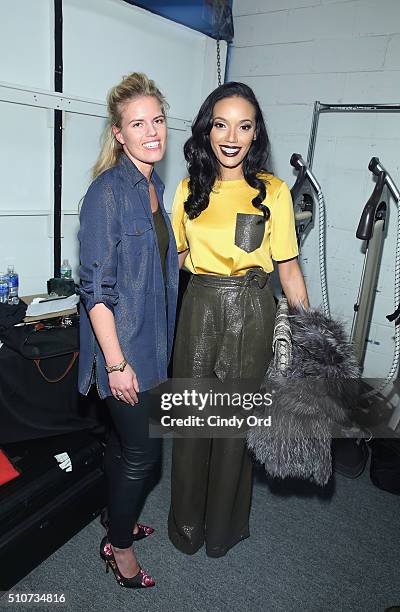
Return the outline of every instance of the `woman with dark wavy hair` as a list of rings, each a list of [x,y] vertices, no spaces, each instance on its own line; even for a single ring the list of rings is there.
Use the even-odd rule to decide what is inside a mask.
[[[275,312],[275,302],[269,286],[269,276],[276,260],[282,287],[290,303],[308,305],[307,292],[297,258],[298,253],[292,202],[288,185],[266,170],[269,153],[269,139],[260,107],[252,90],[243,83],[229,82],[215,89],[204,102],[192,127],[192,135],[183,147],[190,175],[178,185],[173,206],[172,221],[180,259],[192,275],[182,303],[174,350],[174,376],[181,378],[216,378],[221,381],[252,379],[256,385],[262,378],[272,356],[272,340]],[[249,518],[252,480],[252,466],[243,437],[213,437],[205,438],[178,438],[174,440],[169,521],[169,536],[174,545],[184,553],[193,554],[205,543],[207,556],[222,557],[235,544],[249,536]]]

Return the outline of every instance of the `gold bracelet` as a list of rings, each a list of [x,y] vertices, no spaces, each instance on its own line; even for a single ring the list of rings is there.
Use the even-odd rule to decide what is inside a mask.
[[[123,361],[116,365],[110,366],[106,364],[105,367],[107,373],[111,373],[117,371],[123,372],[127,364],[127,362],[125,358],[124,357]]]

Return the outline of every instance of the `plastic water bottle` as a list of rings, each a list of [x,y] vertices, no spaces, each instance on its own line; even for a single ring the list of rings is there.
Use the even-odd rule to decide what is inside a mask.
[[[68,259],[64,259],[60,270],[61,278],[65,278],[67,279],[72,278],[72,269],[69,263]]]
[[[19,279],[18,275],[14,270],[14,266],[10,265],[7,272],[8,282],[8,304],[18,304],[19,302],[18,292],[19,288]]]
[[[8,278],[6,274],[0,273],[0,303],[7,303],[8,301]]]

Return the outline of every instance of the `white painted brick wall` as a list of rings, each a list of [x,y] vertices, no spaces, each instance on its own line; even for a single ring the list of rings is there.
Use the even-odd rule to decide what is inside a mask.
[[[286,40],[311,40],[333,38],[342,37],[351,36],[354,26],[356,11],[355,3],[342,4],[338,5],[337,3],[327,6],[315,6],[288,11],[288,16]]]
[[[393,70],[400,71],[400,35],[397,35],[390,38],[387,50],[385,64],[385,70]],[[398,78],[398,75],[393,75],[393,78]],[[400,10],[400,4],[399,7]]]
[[[234,17],[242,15],[256,14],[276,11],[288,9],[293,9],[301,7],[306,7],[321,4],[320,0],[240,0],[242,1],[233,0],[233,13]]]
[[[256,19],[253,15],[239,17],[235,26],[235,47],[239,47],[277,43],[281,42],[282,37],[281,33],[287,29],[288,11],[278,11],[275,12],[257,15]]]
[[[254,89],[265,115],[272,143],[271,168],[292,186],[296,178],[289,164],[290,154],[300,152],[306,159],[314,100],[329,103],[400,103],[400,0],[278,0],[233,0],[235,34],[228,74],[229,79],[243,81]],[[327,203],[327,253],[328,287],[333,314],[342,318],[349,331],[357,296],[363,262],[362,243],[354,237],[362,209],[374,187],[374,182],[367,168],[370,158],[377,154],[400,185],[400,114],[352,114],[321,114],[315,153],[314,170],[323,187]],[[391,201],[374,308],[368,340],[364,374],[370,377],[384,377],[392,364],[394,327],[387,324],[386,315],[393,310],[394,254],[396,239],[396,205]],[[302,253],[302,263],[311,300],[315,306],[322,301],[319,281],[317,215],[314,226],[307,238]]]
[[[263,76],[270,75],[301,73],[304,69],[305,64],[311,64],[313,59],[313,42],[301,42],[294,45],[280,44],[274,44],[264,46],[232,48],[232,76],[257,75]]]

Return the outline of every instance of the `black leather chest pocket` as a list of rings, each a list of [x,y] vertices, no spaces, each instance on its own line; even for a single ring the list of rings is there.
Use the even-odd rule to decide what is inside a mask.
[[[265,232],[265,222],[262,215],[252,214],[237,213],[236,219],[235,238],[235,245],[249,254],[259,248],[262,244]]]

